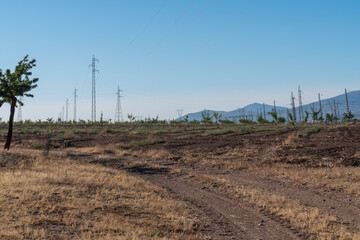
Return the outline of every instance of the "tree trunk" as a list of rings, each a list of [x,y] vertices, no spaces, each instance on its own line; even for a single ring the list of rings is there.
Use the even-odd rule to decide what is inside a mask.
[[[17,101],[16,97],[12,97],[11,102],[10,114],[9,123],[8,133],[6,141],[4,148],[5,149],[9,150],[10,148],[11,141],[12,137],[13,127],[13,123],[15,112],[16,103]]]

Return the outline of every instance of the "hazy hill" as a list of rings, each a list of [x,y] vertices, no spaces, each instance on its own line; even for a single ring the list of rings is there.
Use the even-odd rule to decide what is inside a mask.
[[[222,114],[222,119],[238,120],[239,119],[250,119],[255,121],[260,113],[264,113],[263,104],[258,103],[254,103],[241,108],[230,111],[226,111],[204,110],[209,112],[211,114],[214,112],[218,112]],[[334,107],[334,99],[337,109],[337,113],[342,117],[344,112],[346,112],[345,93],[340,95],[326,99],[322,99],[322,107],[325,117],[325,113],[333,113],[335,108]],[[360,118],[360,90],[348,92],[349,107],[352,112],[355,116],[355,118]],[[201,115],[202,111],[186,114],[176,120],[183,120],[187,115],[189,121],[196,120],[202,120]],[[286,117],[287,110],[291,110],[290,108],[279,106],[275,106],[279,116]],[[312,106],[316,109],[320,108],[319,107],[319,102],[317,101],[303,106],[303,111],[307,110],[310,111]],[[271,116],[267,113],[273,109],[273,105],[264,104],[266,116],[266,120],[272,120]],[[296,109],[296,114],[299,114],[298,106]],[[297,107],[297,100],[295,104]]]

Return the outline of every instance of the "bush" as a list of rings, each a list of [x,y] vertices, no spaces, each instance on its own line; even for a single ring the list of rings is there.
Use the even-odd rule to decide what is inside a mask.
[[[250,124],[255,123],[251,120],[247,119],[241,119],[240,118],[239,123],[246,124]]]

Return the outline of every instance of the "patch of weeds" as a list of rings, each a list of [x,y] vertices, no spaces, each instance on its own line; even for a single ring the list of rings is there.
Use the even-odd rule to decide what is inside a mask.
[[[222,135],[230,133],[234,133],[235,131],[234,129],[230,128],[226,128],[222,129],[210,130],[205,133],[207,135]]]
[[[177,129],[170,129],[170,132],[173,133],[179,133],[184,131],[181,129],[175,128]]]
[[[92,134],[96,134],[100,132],[100,129],[96,128],[91,128],[93,129],[90,129],[89,133]]]
[[[141,134],[146,134],[150,133],[149,129],[146,127],[139,127],[141,128],[136,128],[135,131],[136,133]]]
[[[32,143],[31,146],[33,148],[37,149],[41,149],[45,147],[45,144],[42,142],[41,142],[36,141]]]
[[[0,157],[0,167],[5,167],[9,165],[12,166],[19,164],[21,162],[26,162],[28,159],[28,157],[22,155],[16,154],[4,154],[6,155],[1,154]]]
[[[254,130],[260,132],[265,131],[271,131],[278,130],[276,128],[269,126],[262,126],[264,127],[259,127]]]
[[[155,134],[159,134],[168,133],[169,131],[169,129],[156,129],[158,130],[154,130],[153,133]]]
[[[74,129],[71,131],[75,134],[83,134],[88,132],[84,129]]]
[[[322,126],[314,126],[312,127],[306,128],[302,130],[299,134],[299,136],[301,136],[305,137],[315,133],[321,132],[319,131],[324,128],[326,127]]]
[[[59,136],[56,136],[50,140],[54,141],[61,141],[70,140],[74,138],[73,136],[69,136],[57,135]]]
[[[115,133],[118,131],[116,129],[108,128],[106,128],[105,131],[107,133]]]
[[[245,127],[240,127],[235,130],[238,132],[252,132],[254,129],[254,127],[250,126],[243,126]]]
[[[164,143],[167,141],[164,139],[147,139],[138,141],[131,142],[132,147],[133,146],[139,147],[143,146],[156,144],[160,143]]]
[[[175,139],[177,139],[181,140],[188,139],[192,139],[193,138],[192,135],[182,135],[184,136],[180,136]]]

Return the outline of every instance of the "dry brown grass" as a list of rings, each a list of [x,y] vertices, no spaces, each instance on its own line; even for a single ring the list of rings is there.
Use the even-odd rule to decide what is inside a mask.
[[[251,170],[259,172],[263,174],[277,176],[275,177],[285,178],[304,183],[309,183],[318,186],[323,186],[327,187],[331,189],[338,189],[343,190],[351,194],[355,194],[360,196],[360,174],[359,167],[344,166],[327,168],[307,168],[286,164],[275,164],[271,166],[253,167],[252,166]]]
[[[6,167],[0,168],[0,181],[1,185],[0,194],[0,239],[52,239],[56,238],[65,239],[146,239],[150,238],[175,239],[196,239],[201,237],[196,234],[196,220],[189,211],[184,203],[170,198],[167,192],[149,183],[131,176],[124,172],[95,165],[77,163],[67,160],[45,159],[36,151],[24,151],[20,154],[27,154],[30,160],[26,163],[10,169]]]
[[[214,177],[209,175],[189,173],[189,177],[206,184],[215,183],[223,190],[235,196],[243,199],[271,213],[276,215],[289,222],[291,226],[316,236],[316,239],[360,239],[360,225],[357,232],[353,232],[346,227],[347,223],[340,222],[336,217],[321,211],[315,207],[306,206],[298,202],[285,197],[272,194],[268,192],[246,187],[229,182],[223,179]]]

